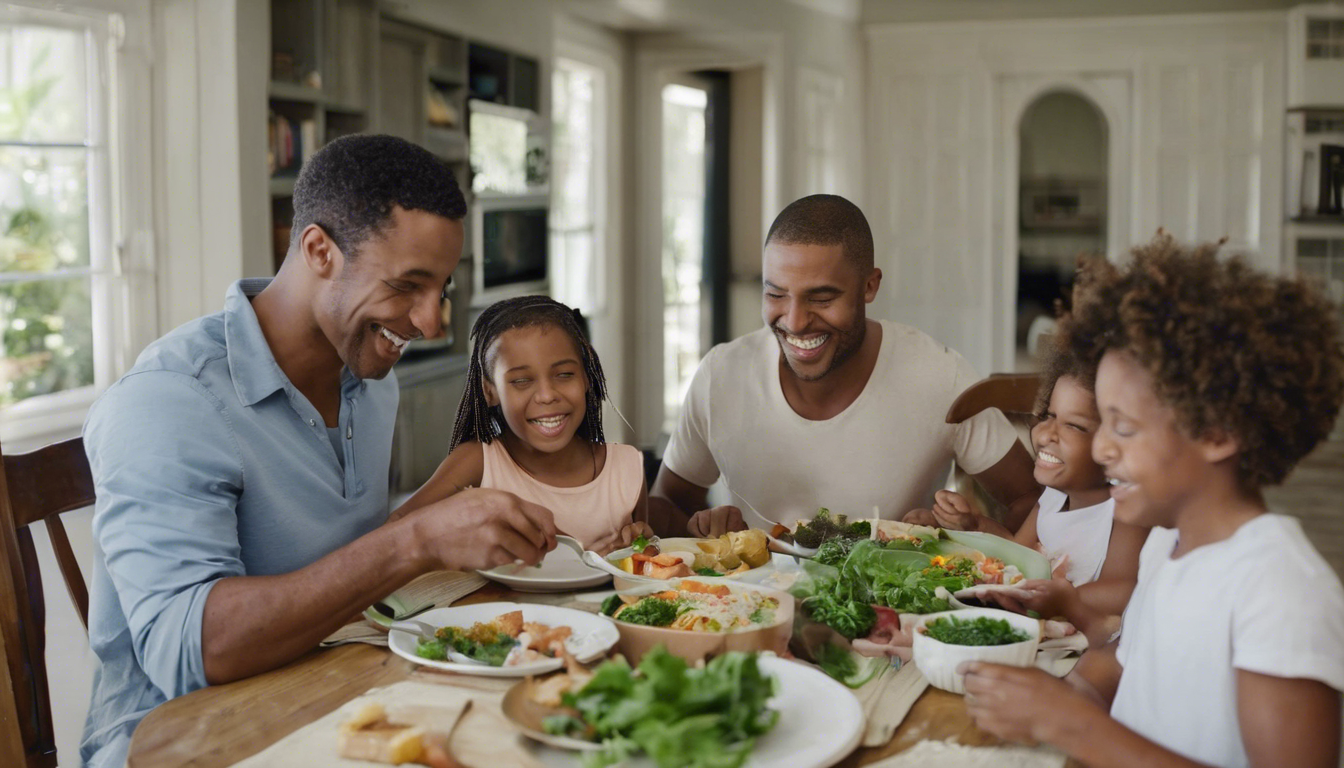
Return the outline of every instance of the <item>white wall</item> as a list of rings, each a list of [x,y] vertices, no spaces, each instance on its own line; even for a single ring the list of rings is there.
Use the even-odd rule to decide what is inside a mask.
[[[1015,292],[1016,178],[1007,169],[1015,167],[1017,119],[1034,97],[1061,83],[1099,98],[1111,122],[1110,208],[1120,221],[1107,244],[1113,256],[1163,226],[1185,240],[1227,237],[1261,267],[1279,270],[1285,14],[1277,12],[1216,15],[981,23],[882,24],[868,26],[870,200],[879,264],[887,273],[878,313],[915,325],[962,352],[981,373],[1011,369],[1011,302]]]

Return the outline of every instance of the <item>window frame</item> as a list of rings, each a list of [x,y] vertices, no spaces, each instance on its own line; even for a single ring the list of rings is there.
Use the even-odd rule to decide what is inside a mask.
[[[0,441],[9,451],[24,450],[78,434],[91,403],[129,367],[134,355],[157,333],[157,309],[154,283],[151,166],[146,120],[152,107],[149,59],[149,4],[143,0],[89,0],[64,6],[58,11],[18,4],[33,0],[20,0],[0,9],[0,22],[12,25],[29,24],[76,30],[90,35],[94,51],[90,53],[88,150],[90,154],[88,188],[90,294],[94,345],[94,384],[87,386],[29,398],[0,410]]]
[[[590,119],[592,127],[590,142],[592,147],[588,181],[589,220],[587,226],[582,228],[556,227],[553,222],[549,233],[553,243],[556,238],[565,239],[570,235],[588,232],[592,246],[591,280],[588,289],[592,292],[590,306],[584,307],[586,316],[603,317],[608,311],[608,262],[610,250],[608,246],[608,160],[605,148],[608,144],[610,130],[607,99],[611,98],[608,71],[603,65],[584,56],[575,47],[556,52],[552,67],[552,84],[556,73],[567,67],[589,71],[594,77],[594,88]],[[562,185],[552,180],[552,196],[562,190]],[[554,108],[555,101],[553,92],[550,102]]]

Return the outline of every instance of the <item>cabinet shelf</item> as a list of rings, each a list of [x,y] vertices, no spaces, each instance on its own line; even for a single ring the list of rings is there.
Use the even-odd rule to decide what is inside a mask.
[[[325,95],[319,90],[298,84],[279,81],[271,81],[268,87],[268,96],[274,100],[299,102],[317,105],[325,103]]]
[[[290,197],[293,195],[297,178],[296,176],[274,176],[270,178],[268,184],[271,197]]]
[[[1289,218],[1289,222],[1293,224],[1334,226],[1344,228],[1344,215],[1306,215]]]

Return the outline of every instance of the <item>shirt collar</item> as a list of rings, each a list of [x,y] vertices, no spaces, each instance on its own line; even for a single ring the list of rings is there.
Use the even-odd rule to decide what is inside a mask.
[[[230,372],[240,402],[245,406],[250,406],[278,391],[292,385],[277,363],[260,327],[259,321],[250,301],[270,283],[270,278],[246,278],[233,283],[226,293],[224,315],[224,329]]]

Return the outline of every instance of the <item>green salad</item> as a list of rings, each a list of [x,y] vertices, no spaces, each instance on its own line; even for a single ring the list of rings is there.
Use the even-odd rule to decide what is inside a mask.
[[[759,670],[756,653],[728,652],[709,661],[702,669],[691,668],[660,645],[645,655],[635,671],[622,658],[602,664],[582,689],[564,694],[560,700],[569,713],[547,717],[542,725],[548,733],[602,741],[603,749],[588,755],[584,765],[594,768],[620,762],[641,750],[661,768],[736,768],[745,762],[757,738],[774,728],[780,714],[765,705],[775,691],[776,681]]]
[[[437,630],[435,640],[418,639],[416,654],[423,658],[442,661],[447,659],[446,651],[449,647],[471,658],[488,663],[493,666],[502,666],[509,654],[518,643],[516,639],[505,632],[494,628],[489,624],[479,624],[467,631],[457,627],[444,627]]]
[[[1029,633],[1013,628],[1006,619],[998,619],[982,616],[971,619],[959,619],[950,615],[929,621],[925,626],[925,632],[928,637],[947,644],[970,646],[987,646],[1006,645],[1030,640]]]

